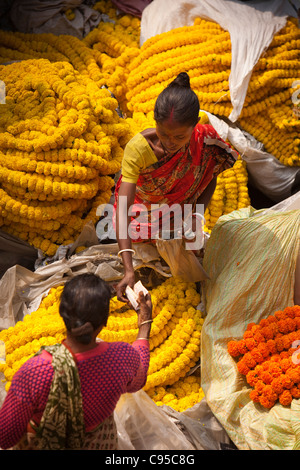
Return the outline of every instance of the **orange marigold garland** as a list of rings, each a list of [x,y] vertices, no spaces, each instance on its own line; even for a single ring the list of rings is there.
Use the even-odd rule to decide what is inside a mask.
[[[239,372],[246,376],[247,383],[254,389],[250,392],[250,397],[254,402],[259,403],[266,408],[271,408],[279,399],[280,405],[289,406],[293,398],[300,398],[300,352],[298,348],[300,344],[300,306],[288,307],[281,311],[277,311],[266,319],[262,319],[258,324],[250,323],[243,335],[243,339],[229,341],[227,346],[229,354],[233,357],[238,359],[237,366]]]

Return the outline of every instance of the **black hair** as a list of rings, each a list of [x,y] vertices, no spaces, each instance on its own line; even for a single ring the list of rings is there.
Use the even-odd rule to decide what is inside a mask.
[[[179,124],[190,126],[195,126],[198,122],[200,106],[198,98],[195,92],[190,87],[190,80],[189,76],[186,72],[182,72],[160,93],[156,101],[154,111],[154,118],[156,122],[161,123],[171,119]]]
[[[101,326],[106,326],[109,313],[109,309],[111,294],[108,284],[98,276],[92,273],[86,273],[78,275],[65,283],[60,299],[59,312],[65,323],[67,330],[74,336],[79,343],[88,344],[92,341],[92,333]]]

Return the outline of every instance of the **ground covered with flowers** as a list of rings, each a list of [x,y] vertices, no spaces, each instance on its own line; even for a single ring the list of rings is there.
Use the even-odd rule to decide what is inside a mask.
[[[203,397],[199,373],[189,375],[190,371],[199,364],[200,354],[201,329],[204,320],[201,312],[197,307],[200,301],[200,296],[193,283],[187,283],[178,278],[169,278],[157,287],[151,290],[151,296],[153,307],[153,320],[150,337],[150,362],[147,381],[144,389],[157,405],[169,405],[178,411],[182,411],[200,402]],[[15,373],[27,359],[39,351],[42,346],[55,344],[63,341],[66,335],[65,325],[59,314],[59,301],[63,286],[59,286],[52,289],[42,301],[39,308],[11,327],[0,332],[0,340],[5,342],[6,362],[0,365],[0,371],[4,373],[7,391]],[[105,341],[124,341],[132,343],[138,335],[137,316],[136,312],[125,304],[113,297],[110,307],[110,314],[107,325],[100,333],[99,337]]]
[[[241,340],[233,340],[228,343],[228,351],[231,356],[237,359],[237,367],[239,372],[246,377],[246,381],[253,389],[250,393],[250,399],[268,409],[273,407],[279,401],[280,405],[289,406],[293,398],[300,398],[300,357],[298,348],[300,344],[300,306],[287,307],[282,311],[277,311],[272,315],[256,324],[250,323]]]

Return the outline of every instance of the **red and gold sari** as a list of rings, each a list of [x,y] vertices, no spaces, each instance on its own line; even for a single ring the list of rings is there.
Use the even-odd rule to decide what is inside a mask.
[[[181,209],[186,205],[195,206],[199,198],[212,180],[220,173],[234,164],[237,154],[225,141],[221,139],[215,130],[211,125],[196,124],[189,143],[185,148],[172,155],[167,154],[158,159],[154,164],[141,171],[136,186],[136,192],[134,204],[131,209],[132,217],[130,226],[134,233],[140,233],[140,237],[132,236],[133,241],[151,240],[157,238],[160,229],[164,214],[170,214],[170,208],[180,205]],[[117,205],[119,189],[122,181],[121,175],[116,185],[114,211]],[[151,133],[143,134],[147,140]],[[149,137],[149,146],[152,141]]]

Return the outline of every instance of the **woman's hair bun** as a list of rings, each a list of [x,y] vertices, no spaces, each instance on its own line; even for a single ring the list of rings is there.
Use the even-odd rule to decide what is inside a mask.
[[[190,86],[190,80],[189,75],[185,72],[181,72],[159,95],[156,101],[154,109],[154,118],[157,123],[163,123],[170,120],[185,126],[194,126],[198,123],[200,106],[198,97]]]
[[[181,72],[170,84],[169,86],[171,86],[175,85],[187,88],[190,88],[190,80],[189,75],[185,72]]]

